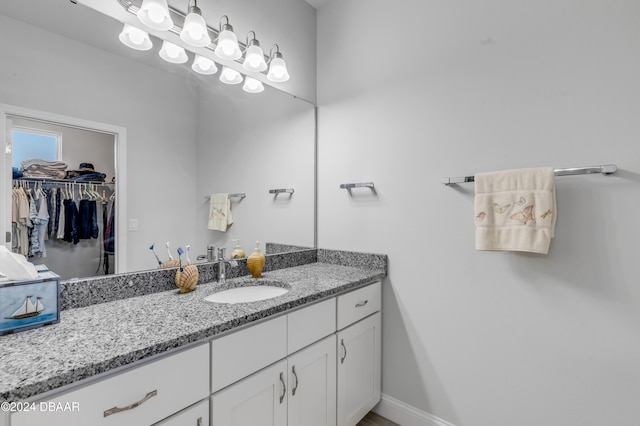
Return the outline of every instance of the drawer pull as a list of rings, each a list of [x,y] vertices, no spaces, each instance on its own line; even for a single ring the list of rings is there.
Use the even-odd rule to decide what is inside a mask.
[[[345,360],[347,355],[347,351],[346,347],[344,343],[344,339],[341,339],[341,346],[343,347],[344,353],[342,358],[341,359],[341,364],[343,364]]]
[[[195,426],[203,426],[202,423],[202,417],[199,417],[197,420],[197,425]]]
[[[368,301],[369,300],[365,300],[360,302],[355,305],[356,308],[362,307],[366,305],[367,305]]]
[[[299,382],[298,381],[298,377],[295,369],[295,365],[293,366],[292,367],[292,373],[295,379],[295,384],[292,390],[292,396],[295,396],[296,391],[298,387]]]
[[[108,410],[104,411],[104,417],[124,411],[130,410],[135,408],[141,405],[148,400],[153,397],[157,395],[157,390],[154,390],[148,393],[147,393],[145,397],[141,400],[133,403],[127,406],[122,408],[118,407],[114,407]]]
[[[283,392],[281,396],[280,397],[280,404],[282,404],[286,395],[286,386],[285,382],[283,378],[283,374],[281,371],[279,377],[283,388]]]

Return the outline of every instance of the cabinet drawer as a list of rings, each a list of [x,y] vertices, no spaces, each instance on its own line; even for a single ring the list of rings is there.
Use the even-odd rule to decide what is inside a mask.
[[[211,392],[215,392],[285,357],[287,349],[287,319],[285,315],[253,326],[211,341]]]
[[[287,315],[288,331],[288,354],[295,352],[335,332],[336,330],[336,306],[335,297],[308,307],[303,308]]]
[[[381,282],[375,282],[375,283],[337,297],[337,329],[339,330],[380,310],[381,308]]]
[[[133,368],[114,376],[67,393],[42,403],[36,402],[37,408],[44,407],[43,411],[13,413],[11,420],[12,426],[21,426],[40,425],[57,426],[90,425],[95,426],[118,425],[149,425],[163,419],[208,396],[208,378],[206,373],[209,363],[209,346],[205,344],[142,366]],[[133,408],[118,412],[116,407],[124,408],[136,403],[141,403]]]

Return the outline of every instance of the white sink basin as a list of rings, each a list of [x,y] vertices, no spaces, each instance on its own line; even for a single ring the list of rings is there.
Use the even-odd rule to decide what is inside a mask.
[[[255,285],[253,286],[246,286],[233,288],[215,293],[214,293],[204,298],[209,302],[233,304],[239,303],[260,301],[273,298],[287,293],[289,289],[284,287],[264,285]]]

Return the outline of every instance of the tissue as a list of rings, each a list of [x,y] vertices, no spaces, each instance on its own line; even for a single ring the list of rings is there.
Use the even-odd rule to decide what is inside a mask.
[[[4,246],[0,244],[0,274],[12,280],[25,280],[38,278],[38,274],[34,265],[28,262],[25,256],[11,252]]]

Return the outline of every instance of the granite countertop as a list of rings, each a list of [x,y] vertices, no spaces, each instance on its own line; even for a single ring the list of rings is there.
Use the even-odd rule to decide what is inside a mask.
[[[325,263],[313,263],[305,265],[271,271],[263,274],[263,281],[277,280],[290,287],[290,291],[279,297],[262,301],[229,305],[205,301],[204,297],[221,290],[246,283],[251,277],[244,277],[227,280],[226,284],[209,283],[201,284],[191,293],[181,294],[176,290],[166,291],[73,309],[62,311],[60,323],[37,329],[0,337],[0,401],[20,401],[112,370],[169,350],[207,339],[231,329],[352,289],[385,276],[385,270],[356,267]]]

